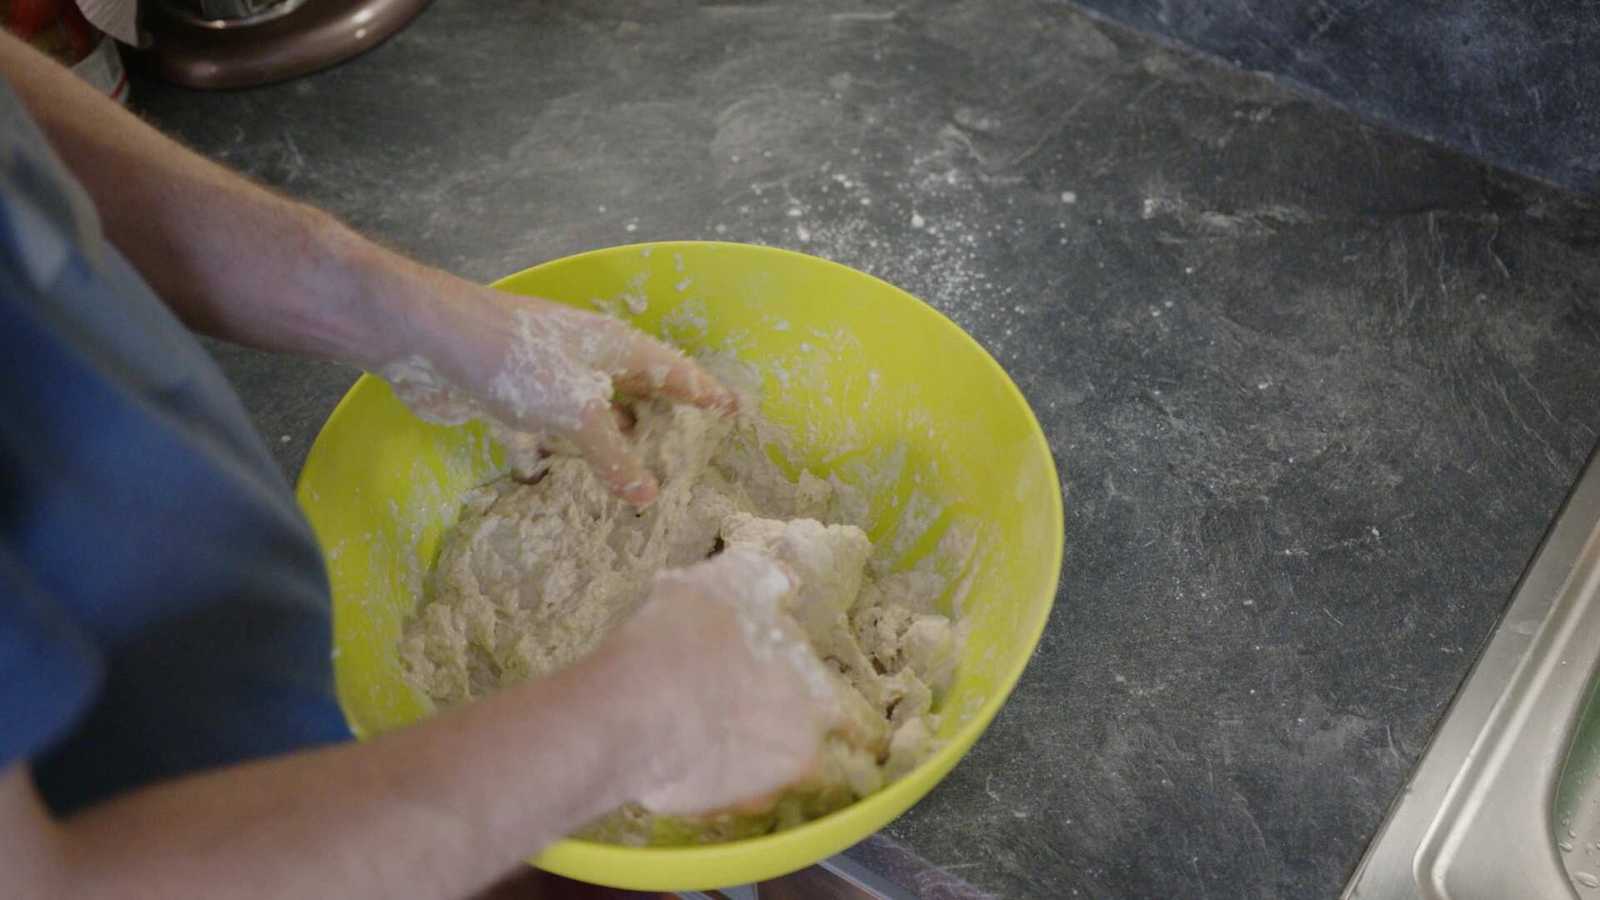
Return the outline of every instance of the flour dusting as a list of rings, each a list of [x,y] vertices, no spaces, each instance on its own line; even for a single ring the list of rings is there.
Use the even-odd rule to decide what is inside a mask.
[[[625,807],[584,830],[590,838],[629,843],[713,842],[783,829],[837,809],[905,774],[938,747],[935,699],[949,686],[962,645],[962,629],[938,609],[962,564],[929,564],[898,572],[876,564],[860,491],[804,470],[788,478],[767,450],[782,439],[747,396],[736,418],[658,401],[638,406],[631,442],[662,485],[656,502],[641,512],[614,497],[580,459],[556,454],[533,483],[504,476],[467,493],[458,522],[446,535],[419,610],[406,627],[398,649],[406,679],[443,708],[484,696],[509,683],[551,674],[592,652],[608,632],[635,613],[656,580],[717,553],[757,554],[778,561],[793,575],[793,584],[757,593],[781,607],[749,611],[747,640],[763,654],[784,654],[807,677],[814,693],[834,704],[840,726],[828,739],[816,782],[790,792],[769,812],[686,822]],[[737,390],[749,375],[725,369],[716,373]]]
[[[612,379],[606,373],[621,355],[627,340],[619,330],[594,327],[594,317],[558,305],[542,310],[518,309],[512,314],[515,325],[500,365],[487,386],[493,410],[441,374],[430,359],[417,354],[386,364],[378,371],[408,408],[423,420],[440,425],[458,425],[474,419],[483,420],[507,454],[509,466],[518,477],[533,478],[545,469],[547,450],[565,446],[568,437],[580,427],[582,412],[596,405],[608,405],[613,392]],[[643,311],[641,282],[634,282],[618,302],[631,311]]]

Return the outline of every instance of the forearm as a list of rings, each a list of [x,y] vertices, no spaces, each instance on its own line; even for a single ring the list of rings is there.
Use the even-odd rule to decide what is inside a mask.
[[[269,760],[157,785],[89,810],[55,827],[59,895],[76,897],[229,898],[312,896],[362,898],[462,896],[487,883],[539,848],[630,797],[649,761],[627,758],[645,744],[634,725],[642,715],[610,674],[589,663],[376,740]]]
[[[342,360],[371,368],[403,354],[408,312],[403,293],[385,289],[383,275],[403,282],[422,268],[368,242],[324,213],[268,191],[176,144],[20,41],[0,31],[0,73],[14,86],[64,161],[87,190],[100,213],[106,234],[187,324],[209,334],[258,347]]]

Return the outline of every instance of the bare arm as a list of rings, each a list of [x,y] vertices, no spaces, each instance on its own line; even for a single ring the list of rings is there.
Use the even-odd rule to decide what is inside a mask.
[[[143,789],[60,823],[53,822],[35,797],[26,769],[17,766],[0,783],[0,826],[8,836],[29,836],[35,852],[5,860],[17,846],[9,838],[0,852],[0,870],[34,867],[28,897],[428,897],[462,896],[513,866],[519,858],[627,797],[627,779],[642,769],[625,755],[640,743],[635,719],[603,715],[619,706],[615,698],[602,703],[606,676],[591,666],[554,680],[527,685],[434,721],[360,745],[345,745],[242,765]]]
[[[403,298],[386,301],[373,295],[373,274],[408,275],[415,265],[363,239],[322,212],[279,196],[180,146],[13,36],[0,30],[0,67],[101,214],[107,236],[191,328],[259,348],[336,359],[370,368],[399,353],[408,325]]]
[[[183,319],[197,330],[264,349],[313,355],[373,367],[399,351],[407,324],[401,302],[380,312],[362,270],[414,266],[358,237],[326,214],[274,194],[181,147],[13,36],[0,31],[0,73],[11,83],[94,202],[108,236]]]
[[[40,804],[23,765],[0,775],[0,863],[9,897],[260,899],[323,896],[361,900],[365,898],[461,896],[486,884],[540,847],[628,799],[667,811],[692,812],[727,807],[769,793],[807,773],[829,718],[794,671],[760,659],[743,638],[744,593],[780,575],[769,561],[752,573],[750,560],[730,559],[701,565],[657,592],[656,600],[589,659],[551,678],[521,685],[411,728],[368,741],[236,766],[141,789],[63,821],[54,821]]]
[[[204,333],[258,348],[338,360],[391,376],[393,365],[417,362],[484,414],[515,428],[569,438],[616,494],[641,505],[653,500],[658,485],[628,449],[609,410],[611,385],[710,407],[732,407],[733,397],[682,354],[617,322],[530,298],[513,298],[404,258],[363,238],[323,212],[273,193],[187,150],[88,87],[48,58],[0,30],[0,74],[15,87],[63,160],[84,185],[99,211],[107,236],[186,323]],[[508,391],[505,378],[524,332],[549,337],[534,373],[516,370],[518,384]],[[589,384],[589,393],[558,393],[548,385]]]

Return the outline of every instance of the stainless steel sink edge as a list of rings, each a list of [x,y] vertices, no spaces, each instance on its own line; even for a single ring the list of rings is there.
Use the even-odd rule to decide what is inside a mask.
[[[1445,898],[1566,897],[1574,894],[1559,854],[1552,819],[1557,787],[1600,660],[1594,635],[1600,632],[1600,603],[1594,602],[1600,581],[1600,543],[1592,539],[1582,552],[1496,704],[1419,848],[1415,867],[1426,896]]]
[[[1600,455],[1592,456],[1519,584],[1497,628],[1455,698],[1407,784],[1346,887],[1345,899],[1426,897],[1432,900],[1577,896],[1559,853],[1554,812],[1572,741],[1590,701],[1595,676],[1600,667]],[[1584,846],[1600,850],[1600,840]]]

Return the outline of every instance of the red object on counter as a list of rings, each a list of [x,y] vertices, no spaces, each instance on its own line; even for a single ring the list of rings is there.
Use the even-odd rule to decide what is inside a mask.
[[[98,30],[85,18],[74,0],[0,0],[0,25],[73,70],[96,88],[119,101],[126,101],[127,81],[115,41]]]
[[[57,14],[57,0],[12,0],[4,18],[6,27],[21,38],[31,41]]]

